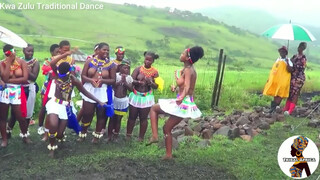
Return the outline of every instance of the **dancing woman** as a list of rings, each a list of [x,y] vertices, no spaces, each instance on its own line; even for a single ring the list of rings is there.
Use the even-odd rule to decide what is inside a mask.
[[[77,113],[73,105],[72,98],[72,93],[74,85],[82,93],[91,99],[103,106],[104,104],[91,94],[84,88],[82,84],[71,72],[71,67],[68,62],[64,62],[60,63],[58,67],[56,66],[59,60],[59,58],[53,59],[50,63],[52,69],[58,76],[52,83],[50,93],[48,96],[52,98],[47,102],[46,107],[47,112],[48,116],[49,126],[49,131],[48,136],[50,140],[50,143],[47,147],[50,151],[49,155],[53,157],[54,156],[54,152],[58,147],[56,144],[56,138],[63,141],[64,137],[64,132],[67,125],[68,121],[77,122],[75,114]],[[71,51],[63,54],[60,56],[66,56],[71,54]]]
[[[175,75],[177,85],[179,89],[176,99],[159,99],[159,103],[152,106],[150,113],[151,124],[152,132],[152,137],[147,145],[158,142],[158,118],[159,114],[169,114],[170,116],[163,127],[166,149],[166,156],[162,159],[172,159],[172,136],[171,132],[174,126],[180,123],[183,118],[197,118],[201,116],[201,113],[194,102],[193,96],[197,77],[197,74],[193,65],[195,63],[201,58],[203,57],[204,53],[202,47],[197,46],[190,48],[183,51],[180,57],[180,61],[185,65],[181,71],[177,71]]]

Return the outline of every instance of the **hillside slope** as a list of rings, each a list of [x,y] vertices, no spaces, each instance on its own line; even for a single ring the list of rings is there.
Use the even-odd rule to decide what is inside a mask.
[[[130,56],[136,60],[139,59],[143,52],[148,49],[153,50],[159,53],[162,60],[167,60],[168,63],[179,58],[181,51],[188,46],[197,44],[204,47],[206,54],[203,62],[215,60],[218,54],[219,49],[224,49],[228,57],[229,63],[233,63],[236,66],[240,64],[255,68],[269,67],[278,55],[277,50],[278,47],[269,40],[259,36],[235,27],[225,25],[201,15],[198,13],[194,14],[187,11],[178,11],[170,12],[166,9],[145,8],[133,5],[118,5],[103,3],[105,9],[101,10],[41,10],[37,9],[31,10],[0,10],[0,16],[5,18],[0,19],[0,25],[6,27],[19,34],[30,43],[35,45],[38,57],[47,57],[49,46],[53,43],[57,43],[63,39],[70,39],[72,46],[78,46],[87,53],[91,53],[93,45],[99,42],[104,41],[110,44],[111,49],[119,45],[123,45],[128,50]],[[71,0],[67,1],[55,1],[61,3],[97,3],[86,0],[78,1]],[[34,4],[39,2],[48,3],[46,0],[30,0],[30,4]],[[17,3],[21,1],[13,0],[9,3]],[[4,2],[9,4],[8,0]]]

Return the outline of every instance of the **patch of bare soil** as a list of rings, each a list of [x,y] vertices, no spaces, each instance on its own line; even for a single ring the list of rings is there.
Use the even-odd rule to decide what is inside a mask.
[[[75,174],[74,178],[77,179],[141,179],[179,179],[237,179],[233,176],[228,174],[222,170],[219,170],[214,167],[207,165],[206,166],[200,165],[189,165],[191,166],[182,165],[174,161],[164,161],[152,162],[141,160],[135,160],[129,159],[124,157],[120,159],[107,160],[100,166],[104,167],[105,171],[101,172],[87,172]]]

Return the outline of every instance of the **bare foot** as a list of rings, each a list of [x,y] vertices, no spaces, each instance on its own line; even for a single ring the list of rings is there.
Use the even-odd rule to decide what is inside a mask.
[[[46,142],[48,139],[48,134],[46,132],[41,140],[42,141]]]
[[[52,150],[51,149],[48,155],[50,158],[54,158],[54,151]]]
[[[97,144],[99,141],[99,139],[94,137],[92,140],[92,143]]]
[[[167,155],[166,154],[163,158],[162,156],[162,160],[166,160],[164,161],[169,160],[173,160],[172,154],[171,156]]]
[[[29,139],[31,138],[25,137],[23,138],[23,142],[27,144],[31,144],[33,142]]]
[[[8,143],[7,141],[2,141],[1,146],[2,147],[7,147]]]
[[[158,143],[158,138],[151,137],[149,140],[149,142],[145,145],[148,146],[154,143]]]
[[[140,138],[140,136],[137,141],[139,142],[143,142],[144,140],[144,138]]]

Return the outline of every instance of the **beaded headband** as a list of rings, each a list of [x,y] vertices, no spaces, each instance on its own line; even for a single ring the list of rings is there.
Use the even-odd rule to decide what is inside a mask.
[[[60,70],[57,70],[58,76],[60,78],[62,78],[70,74],[70,71],[72,71],[72,68],[70,67],[68,72],[64,74],[62,74],[58,71]]]
[[[13,48],[9,50],[4,53],[6,56],[10,56],[11,54],[15,52],[15,50]]]
[[[99,46],[99,44],[97,44],[94,48],[94,50],[97,50]]]
[[[125,49],[123,48],[116,48],[115,50],[115,54],[123,54],[125,51]]]
[[[130,61],[124,60],[122,60],[121,63],[121,65],[125,65],[130,66]]]
[[[191,64],[193,64],[193,62],[190,55],[190,48],[188,48],[187,51],[188,54],[187,54],[189,58],[190,59],[188,59]]]

